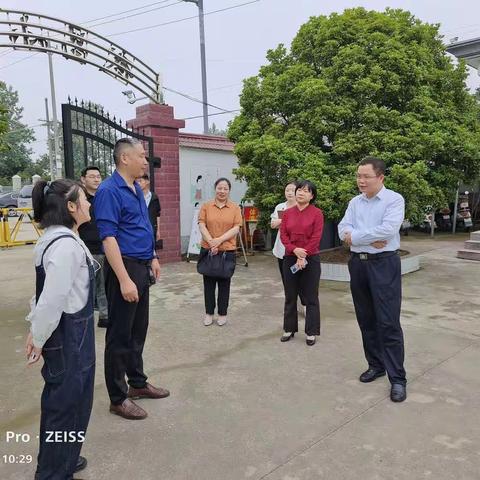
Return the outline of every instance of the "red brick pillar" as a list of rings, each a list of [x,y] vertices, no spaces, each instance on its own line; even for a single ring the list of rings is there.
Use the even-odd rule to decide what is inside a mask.
[[[179,261],[181,257],[180,224],[180,193],[179,170],[179,129],[185,127],[185,121],[175,119],[173,107],[166,105],[148,104],[136,107],[136,118],[128,122],[128,126],[147,136],[153,137],[154,143],[154,156],[161,158],[161,168],[155,169],[155,190],[160,199],[162,210],[160,220],[160,230],[163,241],[163,250],[158,251],[161,263]]]

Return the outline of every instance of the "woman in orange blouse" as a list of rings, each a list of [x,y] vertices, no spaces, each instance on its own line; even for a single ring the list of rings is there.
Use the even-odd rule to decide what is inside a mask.
[[[201,248],[199,262],[202,258],[210,253],[214,255],[226,253],[226,261],[235,264],[236,258],[236,238],[242,223],[240,207],[229,199],[231,184],[227,178],[219,178],[215,183],[215,198],[203,204],[200,210],[198,224],[203,238]],[[212,324],[215,307],[215,291],[218,283],[218,316],[217,323],[220,327],[226,323],[230,292],[231,278],[219,278],[203,275],[204,289],[204,296],[206,313],[203,325],[208,326]]]

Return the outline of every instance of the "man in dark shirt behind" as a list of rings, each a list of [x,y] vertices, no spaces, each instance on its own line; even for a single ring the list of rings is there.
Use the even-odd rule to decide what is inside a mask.
[[[168,390],[155,387],[148,382],[143,367],[143,350],[149,323],[149,297],[150,271],[157,281],[160,275],[160,266],[155,254],[153,232],[142,190],[135,180],[144,174],[148,165],[142,144],[137,140],[126,138],[116,141],[113,153],[116,169],[110,178],[104,181],[98,190],[95,200],[95,214],[106,257],[105,266],[106,290],[109,309],[109,323],[106,334],[105,357],[105,372],[106,384],[111,403],[110,412],[127,419],[139,420],[147,417],[147,412],[130,399],[143,398],[162,398],[169,395]],[[128,387],[124,377],[128,378]]]
[[[87,191],[87,198],[91,205],[90,210],[91,221],[83,224],[79,228],[79,233],[80,237],[84,242],[92,254],[94,258],[99,264],[100,268],[96,273],[96,303],[99,312],[98,327],[106,328],[108,324],[108,305],[105,291],[104,262],[105,256],[103,252],[102,243],[96,223],[94,213],[94,198],[98,188],[102,181],[101,173],[98,167],[94,166],[87,166],[82,172],[81,177],[81,181]]]
[[[151,224],[153,229],[155,245],[156,250],[158,247],[158,242],[160,241],[159,220],[161,212],[161,208],[159,199],[156,193],[150,190],[150,180],[149,175],[150,174],[146,173],[137,180],[142,190],[148,210]]]

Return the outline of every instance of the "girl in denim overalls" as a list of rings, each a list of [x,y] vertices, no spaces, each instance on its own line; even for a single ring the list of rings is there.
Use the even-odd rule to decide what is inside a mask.
[[[93,402],[95,363],[95,351],[93,314],[94,275],[93,260],[90,253],[78,236],[78,226],[90,220],[88,201],[81,186],[72,180],[62,179],[51,183],[39,182],[34,187],[32,197],[35,220],[44,231],[35,248],[36,293],[29,317],[31,328],[26,345],[26,352],[29,364],[35,364],[41,355],[45,361],[41,371],[45,382],[41,400],[40,445],[36,475],[35,480],[71,480],[75,472],[85,468],[86,460],[79,455],[85,437]]]

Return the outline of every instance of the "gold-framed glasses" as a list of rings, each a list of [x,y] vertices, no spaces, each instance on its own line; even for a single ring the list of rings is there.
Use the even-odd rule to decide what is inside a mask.
[[[356,179],[359,180],[370,180],[378,177],[378,175],[372,175],[356,174]]]

